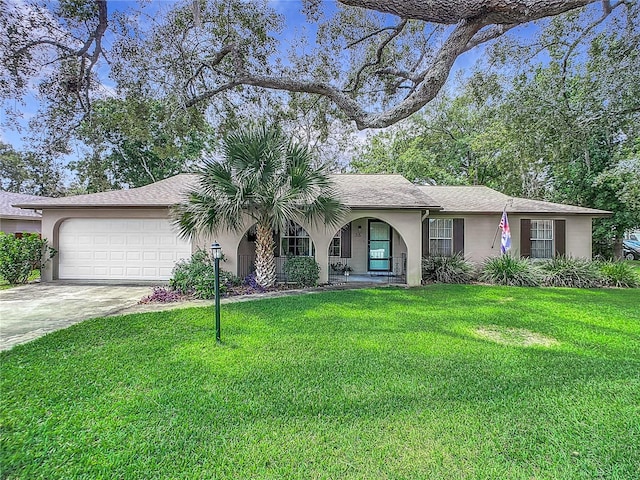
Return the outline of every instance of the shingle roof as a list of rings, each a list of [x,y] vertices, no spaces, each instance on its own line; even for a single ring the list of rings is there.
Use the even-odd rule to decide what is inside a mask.
[[[501,213],[505,206],[508,213],[536,214],[560,214],[602,216],[606,216],[612,213],[607,211],[575,206],[508,196],[485,186],[419,186],[421,190],[429,195],[435,202],[443,207],[443,212],[468,213]]]
[[[21,202],[20,207],[37,208],[76,208],[99,207],[166,207],[182,202],[184,193],[195,183],[195,175],[181,174],[143,187],[105,192],[47,199],[43,199],[39,201]]]
[[[0,217],[8,219],[30,219],[37,220],[41,218],[41,215],[31,210],[26,210],[13,207],[14,204],[23,203],[49,198],[48,197],[44,197],[0,191]]]
[[[338,196],[345,204],[353,208],[408,208],[437,210],[441,209],[445,212],[468,213],[500,213],[508,202],[507,211],[515,213],[566,214],[579,214],[597,216],[604,216],[611,213],[606,211],[561,204],[518,198],[513,198],[484,186],[416,186],[400,175],[343,174],[330,176],[335,183]],[[196,176],[191,174],[181,174],[143,187],[99,193],[56,198],[26,196],[10,203],[27,208],[79,208],[134,207],[167,207],[184,201],[184,193],[196,183]]]
[[[437,203],[418,187],[400,175],[380,174],[344,174],[331,176],[336,185],[337,193],[342,202],[353,208],[413,208],[420,209],[439,208]]]
[[[400,175],[373,175],[346,174],[331,176],[335,183],[338,196],[347,205],[353,208],[431,208],[437,206],[423,191]],[[184,200],[184,193],[196,183],[196,175],[182,174],[140,188],[66,197],[20,202],[20,206],[31,208],[77,208],[100,207],[165,207],[177,204]]]

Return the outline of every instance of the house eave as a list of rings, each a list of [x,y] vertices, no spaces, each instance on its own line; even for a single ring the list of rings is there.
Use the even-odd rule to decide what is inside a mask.
[[[0,215],[0,219],[5,220],[11,220],[28,221],[41,222],[41,216],[34,216],[8,215]]]
[[[94,209],[106,209],[129,208],[135,208],[139,209],[150,208],[170,208],[174,206],[173,204],[114,204],[110,205],[100,204],[90,204],[72,205],[66,204],[62,205],[50,204],[43,205],[23,204],[19,204],[15,207],[22,208],[37,208],[38,210],[55,209],[85,209],[89,208]]]
[[[347,205],[353,210],[404,210],[408,209],[417,210],[441,210],[441,207],[437,206],[415,205],[408,206],[404,205],[387,205],[383,206],[379,205],[357,205],[355,206],[351,205]]]
[[[507,210],[507,215],[520,215],[543,216],[585,216],[597,218],[606,218],[612,216],[614,212],[570,212],[552,211],[548,212],[520,211],[513,211]],[[503,211],[478,211],[448,210],[442,209],[437,213],[449,215],[501,215]]]

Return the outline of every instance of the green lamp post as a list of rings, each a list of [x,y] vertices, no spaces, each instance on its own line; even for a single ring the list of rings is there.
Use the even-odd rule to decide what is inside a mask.
[[[219,285],[220,281],[219,276],[219,263],[222,256],[221,246],[215,241],[211,246],[212,257],[214,260],[215,291],[215,317],[216,339],[217,343],[221,341],[220,314],[220,296]]]

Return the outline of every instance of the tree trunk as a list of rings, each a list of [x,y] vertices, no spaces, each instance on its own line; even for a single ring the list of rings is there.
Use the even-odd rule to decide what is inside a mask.
[[[617,237],[615,238],[614,239],[614,258],[617,259],[623,259],[623,240],[621,237]]]
[[[255,262],[256,270],[256,281],[262,288],[269,288],[275,285],[276,279],[276,268],[274,254],[274,242],[271,228],[268,226],[257,224],[256,247],[256,258]]]

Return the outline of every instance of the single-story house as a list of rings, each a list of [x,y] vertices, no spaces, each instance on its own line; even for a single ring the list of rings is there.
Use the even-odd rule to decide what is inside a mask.
[[[492,249],[495,233],[505,206],[510,219],[513,253],[540,258],[561,254],[591,258],[592,218],[610,215],[607,211],[509,197],[486,187],[446,187],[416,186],[399,175],[344,174],[332,176],[339,197],[350,209],[340,228],[328,228],[323,224],[292,222],[283,232],[275,232],[278,270],[282,271],[283,260],[290,255],[314,256],[320,267],[320,282],[325,283],[347,266],[352,274],[388,276],[410,285],[419,285],[421,280],[421,257],[431,254],[448,255],[460,251],[471,261],[480,262],[486,257],[500,254],[499,236]],[[220,231],[217,235],[186,239],[177,236],[169,208],[183,200],[185,191],[197,181],[195,175],[181,174],[141,188],[24,202],[16,206],[42,210],[42,233],[59,252],[51,267],[45,271],[44,280],[69,279],[135,281],[167,280],[176,262],[199,248],[207,249],[214,239],[221,244],[225,257],[224,269],[241,277],[251,272],[255,256],[255,231],[251,221],[247,218],[242,232]]]
[[[41,229],[41,214],[36,211],[17,208],[12,205],[23,203],[28,203],[32,201],[38,201],[47,197],[44,197],[0,191],[0,232],[11,234],[36,233],[40,233]]]

